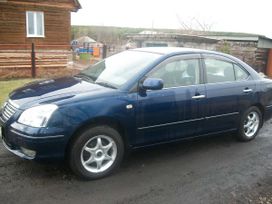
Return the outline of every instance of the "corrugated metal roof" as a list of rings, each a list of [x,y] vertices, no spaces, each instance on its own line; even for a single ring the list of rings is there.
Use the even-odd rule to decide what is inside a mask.
[[[216,43],[219,41],[216,39],[210,38],[205,36],[191,35],[187,34],[169,33],[161,33],[147,34],[143,34],[139,33],[141,34],[128,34],[127,37],[128,38],[135,40],[146,40],[150,39],[155,40],[167,40],[172,39],[186,41],[202,42],[211,43]]]
[[[222,40],[240,41],[256,41],[256,43],[259,39],[259,36],[243,36],[245,37],[241,36],[213,36],[205,35],[205,37],[208,37],[213,39]]]
[[[205,37],[208,37],[213,39],[222,40],[230,41],[247,42],[255,42],[259,43],[257,45],[258,48],[265,48],[269,49],[272,48],[272,39],[265,37],[267,36],[257,35],[236,35],[238,36],[232,35],[205,35]]]

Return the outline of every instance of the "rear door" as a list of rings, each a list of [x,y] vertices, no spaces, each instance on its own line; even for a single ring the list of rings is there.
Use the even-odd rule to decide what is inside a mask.
[[[237,129],[242,108],[243,104],[249,102],[255,89],[255,85],[254,81],[249,79],[249,76],[247,72],[233,61],[227,58],[219,56],[213,55],[204,55],[203,63],[205,68],[205,77],[206,85],[205,83],[207,101],[205,111],[205,120],[201,127],[202,127],[201,133],[203,134],[219,132],[233,130]]]

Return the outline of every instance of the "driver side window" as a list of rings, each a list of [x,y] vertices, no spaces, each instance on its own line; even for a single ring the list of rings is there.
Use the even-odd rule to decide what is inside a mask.
[[[156,69],[150,73],[151,74],[147,77],[155,78],[159,78],[163,80],[164,84],[164,88],[170,88],[175,87],[192,85],[199,84],[200,80],[200,75],[199,60],[197,59],[181,59],[183,60],[178,59],[180,60],[175,60],[161,65]]]

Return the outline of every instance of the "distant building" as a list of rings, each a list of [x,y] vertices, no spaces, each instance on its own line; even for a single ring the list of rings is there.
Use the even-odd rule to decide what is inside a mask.
[[[214,39],[219,40],[218,50],[228,53],[237,57],[249,64],[259,72],[263,72],[272,78],[272,39],[266,37],[261,35],[248,34],[240,33],[231,33],[219,32],[211,33],[213,32],[205,34],[205,36]]]
[[[152,34],[155,35],[153,34],[158,34],[158,32],[156,31],[145,30],[139,33],[140,34],[150,34],[148,35]]]
[[[77,47],[85,47],[83,48],[91,47],[95,45],[96,45],[97,42],[93,39],[87,36],[83,36],[79,38],[72,41],[72,46]]]
[[[186,47],[203,49],[219,51],[227,53],[235,56],[246,62],[259,72],[262,72],[272,77],[272,39],[268,38],[264,36],[248,34],[238,33],[212,32],[208,32],[197,35],[180,34],[172,33],[154,33],[142,32],[138,34],[128,34],[127,36],[129,43],[135,47]]]
[[[127,37],[131,43],[133,42],[136,46],[137,47],[184,47],[199,48],[212,50],[216,50],[216,45],[218,41],[218,40],[200,36],[183,34],[169,33],[156,33],[148,34],[144,33],[141,33],[137,34],[128,34]]]
[[[10,71],[16,68],[20,69],[22,74],[28,71],[31,65],[30,54],[32,42],[33,44],[34,42],[37,53],[37,67],[41,69],[44,68],[55,68],[64,67],[67,65],[68,57],[71,48],[70,44],[71,28],[71,12],[75,12],[81,8],[80,3],[76,0],[46,0],[42,1],[38,0],[1,0],[0,5],[0,75],[6,75]]]

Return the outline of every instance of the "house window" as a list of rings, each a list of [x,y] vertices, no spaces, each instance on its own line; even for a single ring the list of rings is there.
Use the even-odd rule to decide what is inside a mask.
[[[27,37],[44,37],[44,13],[42,12],[31,11],[27,11],[26,14],[26,23],[27,33]]]

